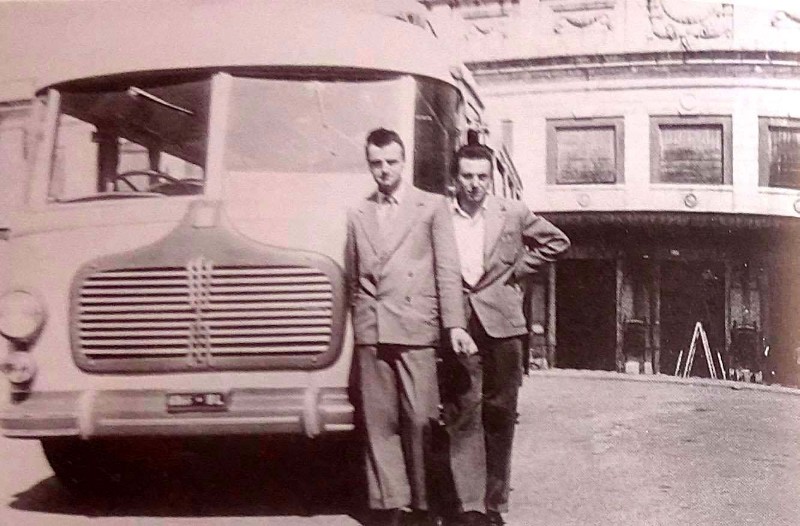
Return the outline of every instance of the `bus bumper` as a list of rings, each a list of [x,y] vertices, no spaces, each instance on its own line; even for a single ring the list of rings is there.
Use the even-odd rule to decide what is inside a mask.
[[[78,436],[83,438],[141,436],[205,436],[240,435],[303,434],[310,437],[353,430],[354,410],[345,388],[311,388],[233,389],[223,393],[189,393],[160,390],[71,391],[65,392],[33,392],[7,406],[0,415],[0,427],[7,438],[41,438],[65,436]],[[222,395],[222,403],[198,406],[175,404],[175,394],[187,401],[191,397],[212,395],[215,402]]]

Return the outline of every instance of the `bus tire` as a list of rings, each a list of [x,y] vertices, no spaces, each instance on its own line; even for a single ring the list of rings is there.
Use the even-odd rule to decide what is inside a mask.
[[[93,496],[99,493],[107,493],[116,489],[122,484],[122,474],[121,467],[106,444],[94,441],[83,440],[76,438],[54,438],[41,440],[42,447],[46,458],[60,484],[71,493],[82,496]]]

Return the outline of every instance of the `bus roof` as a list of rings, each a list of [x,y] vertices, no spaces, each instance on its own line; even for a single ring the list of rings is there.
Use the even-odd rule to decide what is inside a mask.
[[[68,10],[62,5],[50,4],[45,7],[64,12],[61,27],[53,23],[48,34],[38,36],[47,40],[45,51],[39,50],[39,65],[32,74],[39,89],[74,80],[135,72],[234,67],[299,66],[362,68],[420,75],[455,84],[451,69],[459,64],[425,25],[424,13],[416,3],[403,0],[312,0],[308,1],[288,0],[146,0],[138,2],[72,2]]]

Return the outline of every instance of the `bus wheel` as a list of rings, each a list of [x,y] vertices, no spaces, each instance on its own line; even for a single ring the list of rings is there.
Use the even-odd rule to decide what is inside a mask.
[[[79,495],[90,496],[113,491],[119,487],[122,481],[122,471],[120,466],[108,445],[100,442],[83,440],[75,438],[55,438],[41,440],[45,456],[60,483],[69,491]]]

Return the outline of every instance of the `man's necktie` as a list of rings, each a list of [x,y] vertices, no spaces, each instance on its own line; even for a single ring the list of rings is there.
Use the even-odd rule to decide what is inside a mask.
[[[379,226],[382,235],[386,235],[392,230],[394,217],[398,206],[397,201],[393,195],[380,194],[378,217]]]

